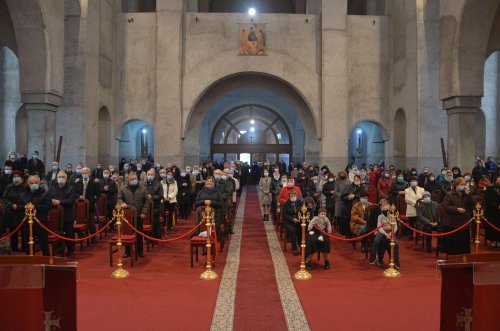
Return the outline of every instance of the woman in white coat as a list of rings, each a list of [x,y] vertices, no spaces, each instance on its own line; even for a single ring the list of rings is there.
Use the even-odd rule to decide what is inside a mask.
[[[265,167],[264,172],[264,177],[261,177],[259,183],[260,193],[260,202],[263,208],[263,220],[268,222],[269,218],[269,214],[270,206],[272,201],[271,186],[271,179],[269,176],[269,169]]]
[[[159,171],[162,178],[161,184],[163,188],[165,205],[167,212],[168,210],[167,229],[167,234],[171,234],[171,229],[174,224],[174,220],[176,208],[177,203],[176,198],[178,192],[178,188],[176,180],[174,179],[174,175],[172,170],[167,170],[163,169]],[[162,176],[162,174],[166,174],[166,176]]]
[[[405,191],[405,201],[407,205],[406,214],[410,226],[415,227],[417,219],[417,214],[416,207],[418,203],[422,198],[425,191],[424,188],[418,186],[418,181],[417,177],[411,177],[410,182],[410,186]],[[410,241],[413,237],[413,231],[409,231]]]

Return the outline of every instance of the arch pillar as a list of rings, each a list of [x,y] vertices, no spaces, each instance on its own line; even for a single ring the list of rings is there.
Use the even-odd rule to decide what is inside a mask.
[[[476,151],[476,127],[475,123],[476,117],[476,113],[480,110],[481,100],[481,96],[455,96],[443,100],[443,108],[446,110],[448,119],[448,156],[449,166],[457,166],[463,169],[469,169],[473,167]]]

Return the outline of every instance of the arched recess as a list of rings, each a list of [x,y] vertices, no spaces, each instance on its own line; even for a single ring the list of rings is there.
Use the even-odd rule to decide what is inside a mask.
[[[152,158],[154,154],[154,133],[150,124],[142,120],[132,120],[127,122],[122,126],[119,141],[119,158],[134,159],[145,159]]]
[[[385,143],[388,139],[385,139],[382,127],[378,123],[371,121],[363,121],[356,124],[352,129],[349,140],[348,157],[350,163],[355,162],[360,168],[364,163],[365,165],[378,163],[382,160],[385,160]]]
[[[106,165],[110,164],[111,140],[112,135],[111,134],[111,121],[109,112],[107,107],[103,107],[99,110],[98,117],[98,160],[101,164]]]
[[[16,137],[16,150],[24,153],[28,153],[28,139],[27,135],[28,125],[27,113],[23,105],[17,112],[15,120],[15,129],[17,134]],[[31,156],[27,156],[28,158]]]
[[[316,129],[316,122],[313,114],[307,103],[293,86],[279,78],[265,74],[251,73],[240,73],[229,76],[214,82],[209,86],[193,106],[187,118],[186,127],[184,132],[183,143],[185,163],[190,164],[208,157],[200,147],[200,139],[211,135],[210,126],[204,125],[204,120],[216,121],[227,111],[233,107],[243,104],[257,103],[274,109],[284,117],[283,112],[285,107],[298,118],[292,125],[288,124],[293,132],[298,127],[302,127],[304,136],[303,155],[294,157],[298,159],[304,159],[309,162],[319,162],[320,146]],[[227,102],[223,103],[219,101],[224,98]]]
[[[393,147],[394,164],[396,168],[402,169],[406,168],[406,117],[405,113],[403,109],[398,109],[395,115],[394,122]]]

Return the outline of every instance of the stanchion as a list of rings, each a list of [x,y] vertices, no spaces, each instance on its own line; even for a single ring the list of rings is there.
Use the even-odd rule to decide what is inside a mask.
[[[301,231],[302,235],[301,248],[301,257],[300,270],[294,274],[295,279],[300,280],[308,280],[312,278],[312,276],[309,272],[305,270],[305,258],[306,240],[305,236],[306,231],[305,231],[307,220],[309,219],[310,215],[305,205],[303,205],[300,212],[298,213],[298,217],[301,222]]]
[[[123,254],[122,250],[121,231],[122,221],[124,218],[124,211],[120,204],[117,204],[115,210],[113,210],[113,216],[116,221],[115,223],[117,239],[118,261],[117,265],[118,269],[113,272],[111,276],[118,279],[126,278],[130,276],[130,273],[126,270],[122,268],[123,266],[122,256]],[[135,258],[132,255],[131,258]]]
[[[480,203],[477,203],[475,209],[473,213],[475,220],[476,227],[475,240],[475,253],[478,254],[479,252],[480,238],[479,240],[481,219],[482,219],[484,214],[484,210],[482,208]]]
[[[207,254],[206,270],[199,277],[204,280],[214,280],[218,278],[217,273],[212,270],[211,255],[211,240],[212,228],[214,224],[214,209],[207,205],[206,206],[202,215],[203,219],[206,223],[207,233],[207,240],[206,244]]]
[[[34,256],[34,244],[33,229],[33,225],[34,221],[33,220],[36,214],[36,209],[35,209],[33,204],[31,202],[26,205],[25,214],[28,218],[29,230],[29,239],[28,243],[29,247],[29,254],[30,256]]]
[[[390,278],[394,278],[399,277],[401,276],[400,272],[396,269],[394,268],[395,264],[394,254],[395,250],[395,230],[396,220],[399,216],[399,214],[396,210],[395,204],[391,205],[390,221],[391,227],[391,237],[390,248],[391,250],[389,268],[384,271],[384,276]]]

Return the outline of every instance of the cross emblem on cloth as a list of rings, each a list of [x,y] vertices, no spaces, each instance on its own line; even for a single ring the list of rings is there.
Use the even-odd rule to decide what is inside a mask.
[[[457,314],[457,320],[456,324],[460,327],[464,327],[465,331],[470,331],[471,329],[471,323],[473,319],[472,316],[472,308],[463,308],[463,312],[459,314]]]
[[[48,311],[50,312],[44,312],[45,317],[44,322],[45,331],[50,331],[54,330],[51,328],[54,327],[58,329],[60,329],[60,317],[56,319],[53,319],[52,318],[53,311]],[[54,318],[55,318],[56,315],[54,313]]]

